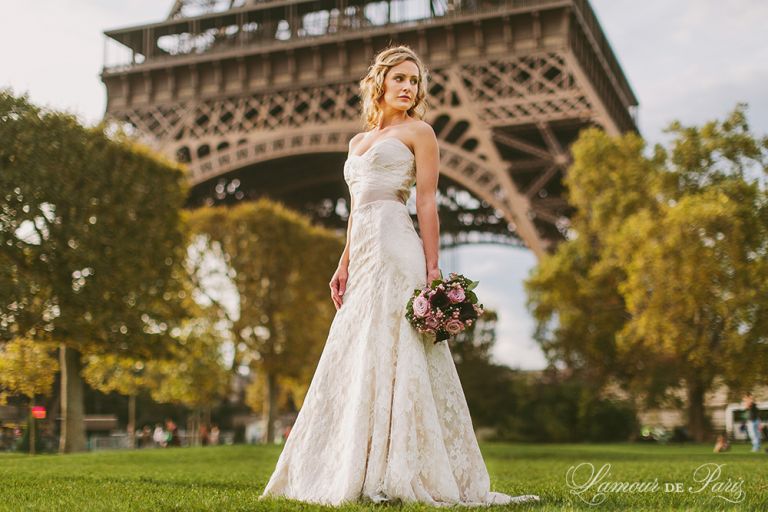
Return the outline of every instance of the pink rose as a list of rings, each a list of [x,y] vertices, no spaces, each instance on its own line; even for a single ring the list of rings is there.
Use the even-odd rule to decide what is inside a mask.
[[[425,325],[430,329],[436,329],[439,325],[439,320],[433,316],[430,316],[425,319]]]
[[[413,302],[413,307],[414,315],[418,317],[424,317],[429,311],[430,307],[429,302],[423,295],[419,295]]]
[[[463,301],[465,298],[465,294],[463,288],[459,287],[450,289],[447,293],[449,299],[451,303],[455,303]]]
[[[445,324],[445,329],[449,334],[454,335],[459,333],[464,330],[464,325],[460,320],[456,319],[451,319]]]

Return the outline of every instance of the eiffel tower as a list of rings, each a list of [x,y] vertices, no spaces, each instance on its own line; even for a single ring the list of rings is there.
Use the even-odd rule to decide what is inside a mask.
[[[362,130],[357,85],[376,52],[392,44],[407,44],[421,56],[429,70],[428,99],[431,106],[427,119],[439,138],[441,161],[438,197],[443,247],[469,243],[496,243],[529,247],[539,258],[569,235],[569,217],[573,212],[564,197],[563,177],[571,161],[569,147],[583,127],[598,126],[613,134],[636,130],[637,100],[587,0],[408,0],[404,1],[312,0],[177,0],[164,21],[105,31],[105,61],[101,76],[109,94],[105,119],[124,126],[161,153],[188,165],[191,187],[189,207],[205,204],[229,204],[266,195],[310,215],[316,221],[343,230],[346,225],[348,194],[341,170],[351,137]]]

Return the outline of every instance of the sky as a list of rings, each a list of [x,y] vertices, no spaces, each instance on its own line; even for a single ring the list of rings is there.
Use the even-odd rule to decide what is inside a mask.
[[[663,130],[674,118],[689,126],[724,117],[739,102],[747,102],[751,129],[757,134],[768,134],[768,37],[764,34],[768,18],[768,1],[758,0],[594,0],[590,1],[627,78],[639,100],[638,120],[641,133],[651,145],[669,140]],[[166,17],[174,1],[136,0],[129,2],[85,0],[38,0],[31,2],[0,0],[3,14],[0,23],[0,87],[11,87],[15,93],[28,92],[33,102],[77,114],[84,123],[93,124],[103,116],[107,93],[99,77],[104,60],[104,30],[158,21]],[[440,264],[444,275],[454,270],[480,282],[476,291],[482,303],[498,311],[497,341],[493,355],[497,362],[521,369],[541,369],[547,363],[532,336],[534,322],[526,308],[523,281],[536,265],[536,257],[526,249],[484,245],[474,245],[441,252]]]

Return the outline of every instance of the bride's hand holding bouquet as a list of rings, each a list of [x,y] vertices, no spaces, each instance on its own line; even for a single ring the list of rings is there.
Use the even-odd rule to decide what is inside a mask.
[[[478,304],[477,295],[472,291],[477,285],[478,281],[472,281],[461,274],[451,273],[445,282],[442,278],[439,269],[436,274],[432,272],[428,272],[428,285],[421,289],[415,289],[406,307],[406,317],[413,326],[421,333],[435,334],[435,343],[445,340],[471,327],[484,311],[482,304]]]
[[[439,268],[435,268],[433,269],[429,269],[427,273],[426,282],[425,284],[428,286],[435,280],[442,279],[442,273],[440,269]]]

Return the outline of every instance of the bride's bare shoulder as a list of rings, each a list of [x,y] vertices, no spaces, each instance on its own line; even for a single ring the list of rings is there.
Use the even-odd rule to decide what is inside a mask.
[[[437,143],[436,135],[432,126],[424,120],[418,120],[410,123],[412,139],[414,147],[436,145]]]
[[[348,148],[350,152],[354,150],[355,146],[362,140],[367,132],[360,132],[355,135],[350,139],[349,143]]]
[[[423,120],[419,119],[415,119],[407,124],[411,131],[416,134],[422,134],[426,132],[434,134],[434,130],[432,126],[427,122]]]

